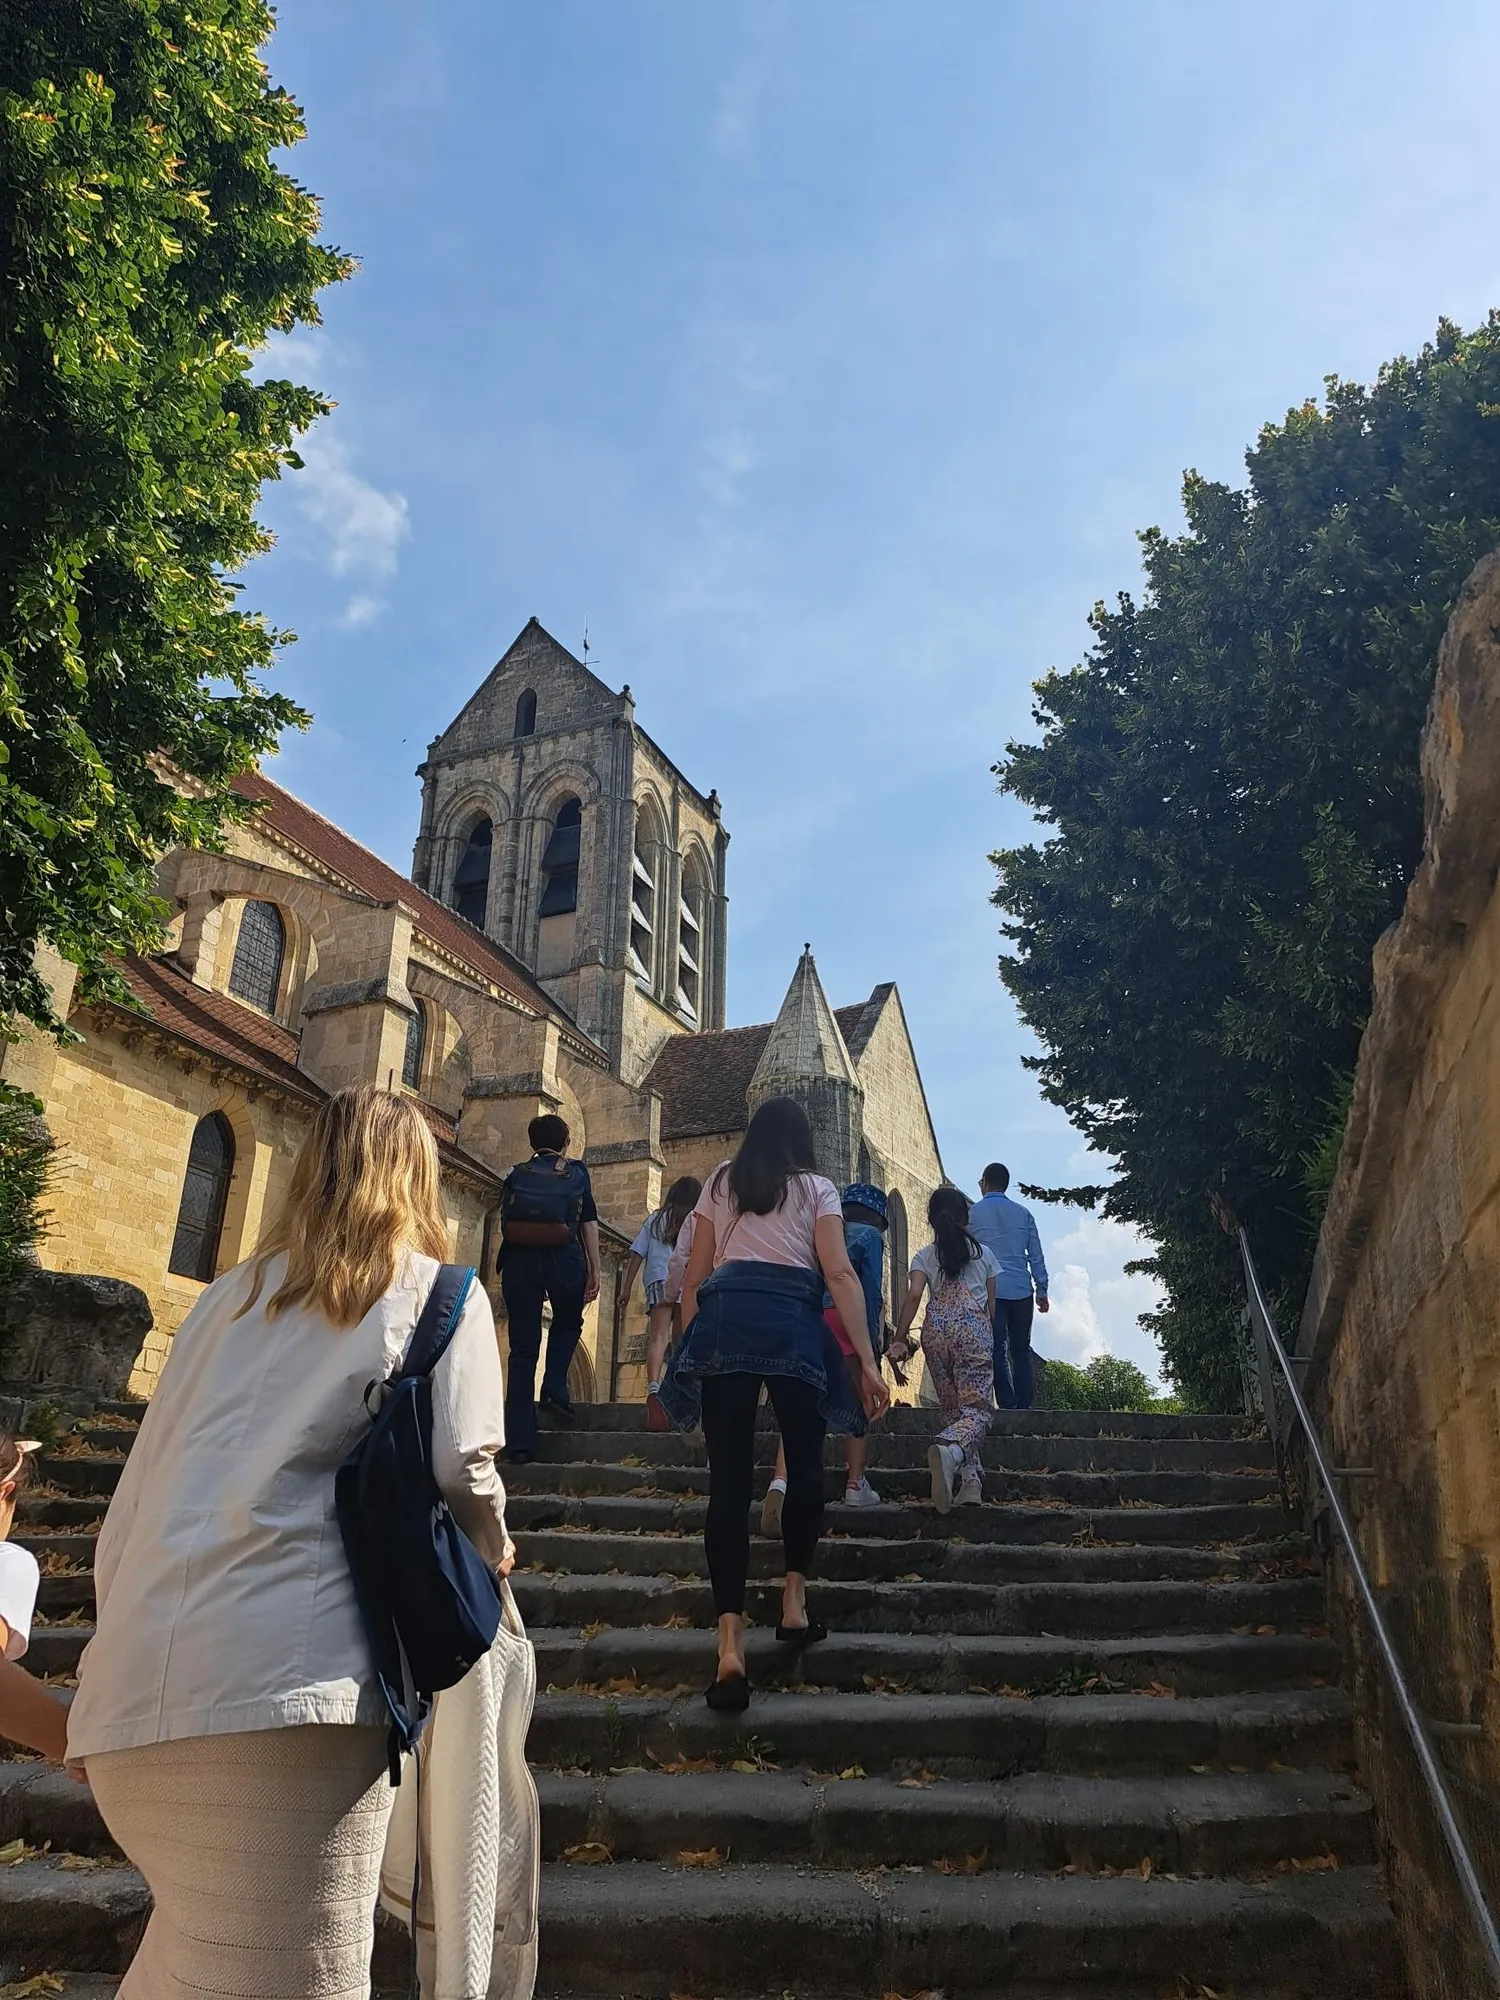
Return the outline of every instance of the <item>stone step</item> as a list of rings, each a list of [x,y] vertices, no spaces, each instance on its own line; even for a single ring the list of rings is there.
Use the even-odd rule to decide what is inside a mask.
[[[1241,1414],[1149,1413],[1097,1411],[995,1411],[992,1418],[993,1435],[1150,1438],[1239,1440],[1257,1438],[1260,1429]],[[606,1403],[576,1405],[573,1429],[647,1435],[643,1403]],[[890,1434],[932,1435],[938,1424],[935,1408],[897,1403],[882,1420],[880,1428]],[[774,1420],[764,1406],[759,1413],[759,1428],[770,1431]],[[561,1429],[543,1412],[544,1433],[555,1436]]]
[[[1204,1471],[1264,1474],[1275,1471],[1269,1440],[1040,1436],[992,1433],[983,1450],[987,1468],[1017,1471]],[[608,1463],[642,1468],[700,1466],[708,1462],[701,1434],[615,1433],[607,1440],[590,1430],[554,1430],[545,1434],[538,1457],[545,1463]],[[938,1427],[935,1416],[924,1431],[887,1434],[883,1425],[870,1432],[869,1468],[873,1479],[884,1469],[926,1469],[926,1454]],[[768,1428],[757,1436],[756,1464],[768,1472],[776,1453],[778,1436]],[[841,1440],[830,1438],[826,1454],[834,1471],[842,1466]],[[83,1433],[106,1446],[111,1433]]]
[[[1057,2000],[1063,1985],[1080,2000],[1119,2000],[1131,1981],[1142,1995],[1169,1982],[1264,1993],[1270,1970],[1278,2000],[1357,1994],[1361,2000],[1401,2000],[1404,1992],[1393,1925],[1375,1870],[1357,1866],[1273,1875],[1262,1881],[1097,1875],[1035,1876],[994,1870],[949,1876],[921,1866],[873,1874],[761,1863],[712,1869],[644,1861],[593,1867],[568,1862],[544,1866],[541,1899],[542,1989],[663,2000],[673,1994],[841,1996],[907,1992],[936,1979],[948,2000],[1013,2000],[1022,1981]],[[75,1997],[110,1991],[88,1975],[125,1969],[149,1907],[145,1885],[128,1866],[69,1871],[58,1859],[36,1859],[0,1870],[0,1978],[20,1982],[65,1963]],[[405,1936],[395,1925],[379,1925],[375,1962],[380,1990],[401,1992],[407,1966]]]
[[[1315,1573],[1314,1558],[1264,1542],[1219,1549],[1193,1545],[1140,1545],[963,1543],[926,1538],[881,1539],[847,1537],[824,1540],[818,1552],[817,1576],[832,1581],[926,1580],[999,1584],[1040,1579],[1062,1581],[1126,1581],[1256,1579]],[[707,1573],[703,1544],[699,1536],[516,1530],[521,1567],[550,1573],[703,1576]],[[751,1549],[751,1574],[761,1578],[781,1575],[785,1563],[780,1541],[755,1540]]]
[[[839,1497],[825,1511],[825,1538],[922,1539],[965,1542],[1050,1543],[1089,1540],[1105,1543],[1182,1543],[1219,1547],[1274,1537],[1299,1554],[1310,1547],[1305,1536],[1293,1534],[1282,1510],[1261,1503],[1202,1506],[1087,1508],[1058,1504],[992,1503],[956,1510],[945,1517],[929,1506],[884,1505],[866,1509],[848,1507]],[[506,1513],[514,1533],[569,1525],[605,1532],[684,1533],[701,1537],[706,1521],[706,1499],[695,1496],[562,1495],[521,1491],[510,1485]],[[758,1528],[759,1502],[751,1518]]]
[[[1302,1577],[1269,1582],[1121,1581],[989,1584],[948,1581],[886,1583],[826,1580],[816,1586],[816,1607],[835,1630],[850,1632],[1042,1633],[1079,1636],[1204,1631],[1320,1628],[1325,1608],[1321,1578]],[[528,1626],[580,1627],[592,1624],[659,1626],[681,1618],[705,1630],[713,1625],[712,1597],[706,1581],[691,1577],[620,1575],[551,1575],[517,1572],[512,1580],[519,1611]],[[780,1589],[775,1581],[752,1582],[745,1602],[753,1621],[774,1626],[779,1617]],[[54,1579],[60,1590],[91,1603],[91,1578]],[[59,1627],[50,1611],[34,1627],[33,1646]]]
[[[1080,1694],[1091,1680],[1121,1689],[1168,1688],[1182,1696],[1327,1685],[1338,1677],[1339,1659],[1333,1640],[1290,1633],[1271,1635],[1194,1634],[1086,1640],[1020,1636],[949,1637],[939,1634],[838,1633],[800,1654],[776,1642],[773,1630],[757,1627],[746,1633],[749,1672],[755,1687],[808,1685],[856,1693],[873,1688],[901,1692],[966,1693],[977,1687]],[[704,1682],[713,1659],[712,1635],[697,1629],[604,1628],[581,1632],[541,1627],[531,1631],[541,1686],[604,1685],[634,1677],[643,1690]]]
[[[17,1521],[23,1533],[31,1530],[83,1532],[96,1533],[103,1520],[108,1496],[49,1493],[45,1491],[24,1494],[16,1507]]]
[[[636,1765],[670,1766],[682,1759],[768,1760],[779,1766],[838,1772],[852,1766],[904,1775],[1005,1777],[1032,1770],[1123,1775],[1234,1769],[1345,1769],[1352,1759],[1348,1698],[1337,1688],[1170,1698],[1124,1693],[1026,1698],[1003,1694],[863,1694],[756,1691],[744,1716],[726,1718],[709,1710],[699,1691],[676,1697],[550,1693],[538,1698],[527,1753],[540,1766],[603,1772]]]
[[[1195,1876],[1273,1870],[1283,1861],[1331,1856],[1341,1865],[1373,1863],[1375,1848],[1372,1803],[1349,1778],[1317,1772],[1104,1779],[1031,1772],[995,1783],[938,1780],[923,1787],[886,1778],[812,1781],[798,1773],[699,1772],[673,1775],[644,1771],[600,1778],[544,1772],[539,1779],[544,1853],[552,1861],[589,1842],[603,1845],[615,1861],[661,1860],[713,1849],[735,1864],[793,1860],[831,1869],[955,1862],[982,1855],[988,1868],[1027,1872],[1140,1868]]]
[[[949,1878],[930,1869],[863,1875],[767,1864],[709,1870],[639,1862],[594,1867],[564,1864],[543,1871],[541,1980],[566,1991],[661,2000],[674,1993],[734,1997],[793,1992],[799,1998],[941,1991],[945,2000],[1010,2000],[1024,1981],[1054,1997],[1061,1985],[1090,2000],[1116,2000],[1129,1980],[1146,1992],[1206,1986],[1215,1993],[1263,1990],[1269,1971],[1283,1996],[1359,1995],[1359,2000],[1399,2000],[1404,1992],[1393,1922],[1375,1871],[1359,1868],[1274,1876],[1263,1882],[1091,1876],[1035,1877],[996,1872]]]
[[[894,1632],[1112,1634],[1270,1627],[1303,1629],[1321,1625],[1325,1612],[1322,1579],[1307,1577],[1271,1582],[1024,1583],[993,1585],[954,1582],[880,1583],[821,1581],[816,1585],[815,1607],[834,1630]],[[512,1582],[522,1617],[529,1626],[660,1625],[679,1617],[707,1630],[715,1623],[709,1586],[698,1579],[649,1576],[553,1576],[517,1573]],[[750,1584],[745,1607],[755,1623],[777,1624],[781,1589],[773,1581]]]
[[[124,1464],[124,1457],[108,1457],[96,1452],[65,1456],[48,1453],[40,1456],[37,1476],[44,1486],[63,1489],[67,1495],[98,1495],[105,1502],[117,1484]]]
[[[1275,1544],[1254,1544],[1221,1550],[1183,1546],[1105,1546],[1058,1544],[948,1544],[931,1538],[884,1542],[852,1539],[826,1541],[819,1552],[818,1575],[827,1581],[870,1582],[912,1581],[993,1584],[1030,1581],[1086,1582],[1093,1581],[1272,1580],[1280,1576],[1314,1573],[1310,1556],[1286,1556]],[[705,1576],[706,1558],[698,1537],[624,1536],[519,1531],[519,1554],[523,1570],[555,1575]],[[44,1574],[38,1598],[39,1614],[50,1618],[93,1604],[92,1537],[32,1537],[15,1538],[39,1556],[76,1565],[73,1574]],[[779,1544],[759,1540],[752,1545],[751,1574],[761,1580],[779,1575],[783,1559]]]
[[[1085,1507],[1159,1506],[1188,1507],[1260,1503],[1280,1509],[1279,1491],[1274,1476],[1256,1473],[1131,1472],[1012,1472],[1003,1468],[985,1473],[984,1488],[986,1502],[1062,1502]],[[633,1467],[615,1463],[534,1461],[524,1466],[505,1465],[506,1487],[519,1493],[620,1494],[637,1498],[708,1493],[707,1466],[662,1465]],[[930,1479],[924,1468],[890,1468],[881,1473],[880,1489],[885,1498],[930,1499]],[[831,1468],[825,1474],[825,1498],[842,1501],[845,1475]],[[105,1461],[81,1459],[66,1462],[72,1469],[107,1466]],[[84,1473],[78,1470],[75,1490],[84,1490]]]
[[[124,1972],[137,1946],[149,1908],[149,1895],[137,1872],[124,1865],[99,1865],[81,1869],[69,1868],[66,1857],[39,1857],[0,1867],[0,1982],[22,1982],[64,1964],[79,1973]]]
[[[797,1772],[642,1771],[602,1777],[552,1772],[539,1774],[544,1854],[555,1861],[583,1842],[601,1842],[616,1860],[673,1860],[681,1852],[716,1848],[737,1863],[796,1858],[830,1869],[940,1862],[983,1852],[989,1866],[1020,1870],[1135,1868],[1148,1856],[1155,1870],[1198,1874],[1241,1872],[1330,1853],[1345,1865],[1375,1858],[1370,1800],[1343,1774],[1286,1772],[1105,1779],[1032,1772],[995,1783],[946,1780],[905,1784],[889,1777],[815,1780]],[[116,1852],[88,1788],[47,1766],[0,1765],[0,1844],[16,1840],[75,1856],[113,1857]]]

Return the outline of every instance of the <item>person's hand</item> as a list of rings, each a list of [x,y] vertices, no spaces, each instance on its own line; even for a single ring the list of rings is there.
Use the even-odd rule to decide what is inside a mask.
[[[507,1545],[506,1552],[496,1567],[496,1575],[502,1579],[507,1579],[512,1572],[515,1564],[517,1551],[513,1542]]]
[[[903,1364],[910,1358],[911,1350],[910,1344],[905,1339],[893,1339],[888,1349],[888,1357],[893,1363],[898,1365]]]
[[[878,1421],[890,1406],[890,1391],[878,1369],[871,1363],[864,1363],[861,1367],[859,1391],[861,1403],[867,1418],[872,1423]]]
[[[68,1778],[78,1785],[86,1785],[88,1780],[85,1762],[70,1759],[65,1762],[65,1771]]]
[[[597,1268],[590,1267],[587,1273],[584,1296],[585,1304],[591,1303],[598,1297],[600,1290],[600,1275]]]
[[[1048,1298],[1044,1295],[1038,1295],[1036,1301],[1037,1308],[1040,1313],[1045,1314],[1049,1312],[1050,1306]]]

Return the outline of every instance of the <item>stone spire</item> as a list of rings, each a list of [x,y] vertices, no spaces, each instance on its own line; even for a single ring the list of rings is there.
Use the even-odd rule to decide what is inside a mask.
[[[748,1089],[748,1104],[752,1113],[768,1098],[787,1095],[802,1104],[812,1127],[818,1170],[840,1186],[855,1178],[862,1136],[863,1091],[851,1056],[820,981],[810,945],[805,948]]]

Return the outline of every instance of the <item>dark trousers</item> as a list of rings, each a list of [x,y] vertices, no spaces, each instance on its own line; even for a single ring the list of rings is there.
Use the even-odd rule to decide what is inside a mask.
[[[750,1552],[750,1511],[753,1499],[756,1412],[763,1380],[785,1445],[788,1484],[781,1518],[786,1571],[809,1574],[821,1531],[824,1502],[823,1446],[827,1427],[818,1407],[819,1389],[793,1376],[728,1373],[702,1378],[702,1423],[710,1469],[710,1488],[705,1535],[705,1548],[717,1615],[743,1613]]]
[[[1033,1406],[1035,1390],[1031,1338],[1035,1299],[1029,1294],[1023,1298],[996,1298],[994,1322],[994,1378],[997,1403],[1001,1409],[1029,1409]]]
[[[541,1352],[543,1304],[550,1300],[552,1316],[541,1389],[545,1395],[566,1404],[568,1370],[581,1337],[587,1267],[583,1249],[575,1243],[552,1249],[508,1245],[501,1261],[501,1284],[510,1330],[505,1406],[507,1446],[511,1450],[535,1453],[538,1440],[534,1377]]]

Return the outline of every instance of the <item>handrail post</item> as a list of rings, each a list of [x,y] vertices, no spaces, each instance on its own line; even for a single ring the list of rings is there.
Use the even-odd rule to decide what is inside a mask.
[[[1500,1993],[1500,1938],[1450,1792],[1428,1724],[1417,1707],[1366,1568],[1295,1373],[1294,1362],[1276,1332],[1258,1280],[1246,1232],[1236,1226],[1252,1317],[1257,1319],[1269,1351],[1279,1365],[1330,1512],[1351,1562],[1355,1583],[1440,1822],[1441,1829],[1494,1980],[1496,1993]]]

